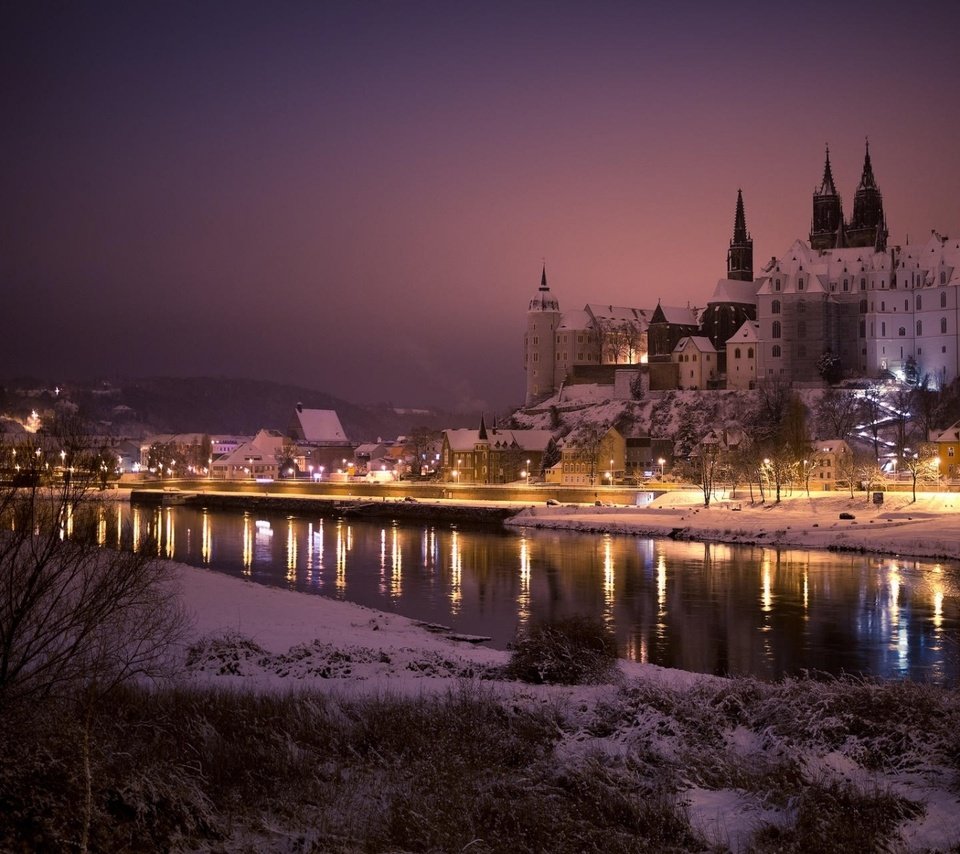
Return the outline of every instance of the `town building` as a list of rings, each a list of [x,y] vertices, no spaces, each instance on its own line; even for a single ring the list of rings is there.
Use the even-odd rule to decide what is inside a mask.
[[[493,484],[514,482],[523,479],[539,479],[545,465],[549,465],[556,452],[556,446],[550,430],[506,430],[495,428],[487,429],[482,416],[479,429],[449,429],[444,431],[441,452],[441,477],[445,481],[457,484]]]

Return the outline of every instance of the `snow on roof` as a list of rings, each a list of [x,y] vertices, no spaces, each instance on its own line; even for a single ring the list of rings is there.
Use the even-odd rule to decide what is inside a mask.
[[[344,444],[349,442],[335,410],[308,409],[298,407],[295,411],[300,427],[304,441],[314,443]]]
[[[557,330],[566,329],[582,330],[592,328],[591,318],[584,310],[571,310],[563,313],[557,326]]]
[[[716,352],[716,349],[710,339],[704,336],[687,336],[680,339],[674,349],[674,352],[681,352],[689,346],[696,348],[699,352]]]
[[[646,329],[652,310],[643,309],[621,306],[597,304],[586,304],[584,311],[590,315],[598,326],[603,326],[609,324],[620,324],[627,323],[638,326],[641,330]]]
[[[950,443],[960,441],[960,421],[958,421],[932,437],[932,441],[939,443]]]
[[[759,322],[755,321],[747,320],[741,326],[728,340],[728,342],[757,342],[759,339]]]
[[[479,439],[479,430],[469,429],[453,429],[444,431],[451,450],[455,452],[463,452],[474,451],[476,444],[485,444],[491,447],[514,447],[522,451],[541,452],[545,451],[553,437],[552,431],[548,430],[533,429],[527,430],[503,430],[495,428],[488,428],[486,443]]]
[[[666,322],[675,325],[682,325],[697,326],[698,322],[695,310],[689,307],[680,307],[666,306],[661,304],[659,307]]]
[[[753,281],[743,281],[727,279],[720,279],[716,284],[713,295],[708,301],[708,305],[712,303],[731,303],[756,305],[757,283]]]

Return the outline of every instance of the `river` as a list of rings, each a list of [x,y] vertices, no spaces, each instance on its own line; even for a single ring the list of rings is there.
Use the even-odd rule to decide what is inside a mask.
[[[862,674],[927,681],[957,687],[960,683],[960,563],[753,546],[735,546],[568,532],[468,530],[444,525],[414,525],[194,510],[186,507],[155,508],[120,505],[100,525],[101,542],[110,542],[129,529],[136,544],[154,534],[153,546],[162,556],[262,583],[345,600],[447,626],[461,633],[489,636],[494,647],[505,648],[517,631],[532,622],[569,614],[587,614],[603,619],[615,633],[623,656],[637,661],[719,675],[750,675],[770,680],[807,671]]]

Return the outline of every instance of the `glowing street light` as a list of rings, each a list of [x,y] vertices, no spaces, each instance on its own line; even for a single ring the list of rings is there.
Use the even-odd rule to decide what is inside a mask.
[[[527,458],[526,465],[526,482],[528,486],[530,482],[530,474],[531,460]]]
[[[664,478],[664,472],[665,460],[662,456],[658,459],[658,463],[660,468],[660,476],[661,482]]]

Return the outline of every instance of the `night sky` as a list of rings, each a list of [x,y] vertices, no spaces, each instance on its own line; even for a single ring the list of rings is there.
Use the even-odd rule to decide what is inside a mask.
[[[599,302],[635,306],[704,303],[724,270],[738,187],[743,191],[757,265],[809,232],[812,190],[821,178],[825,142],[848,216],[868,137],[893,243],[960,230],[960,3],[779,4],[486,2],[123,3],[4,1],[0,7],[0,374],[61,378],[172,375],[246,376],[305,384],[355,401],[505,410],[523,399],[522,338],[526,305],[539,283],[541,258],[563,309]]]

